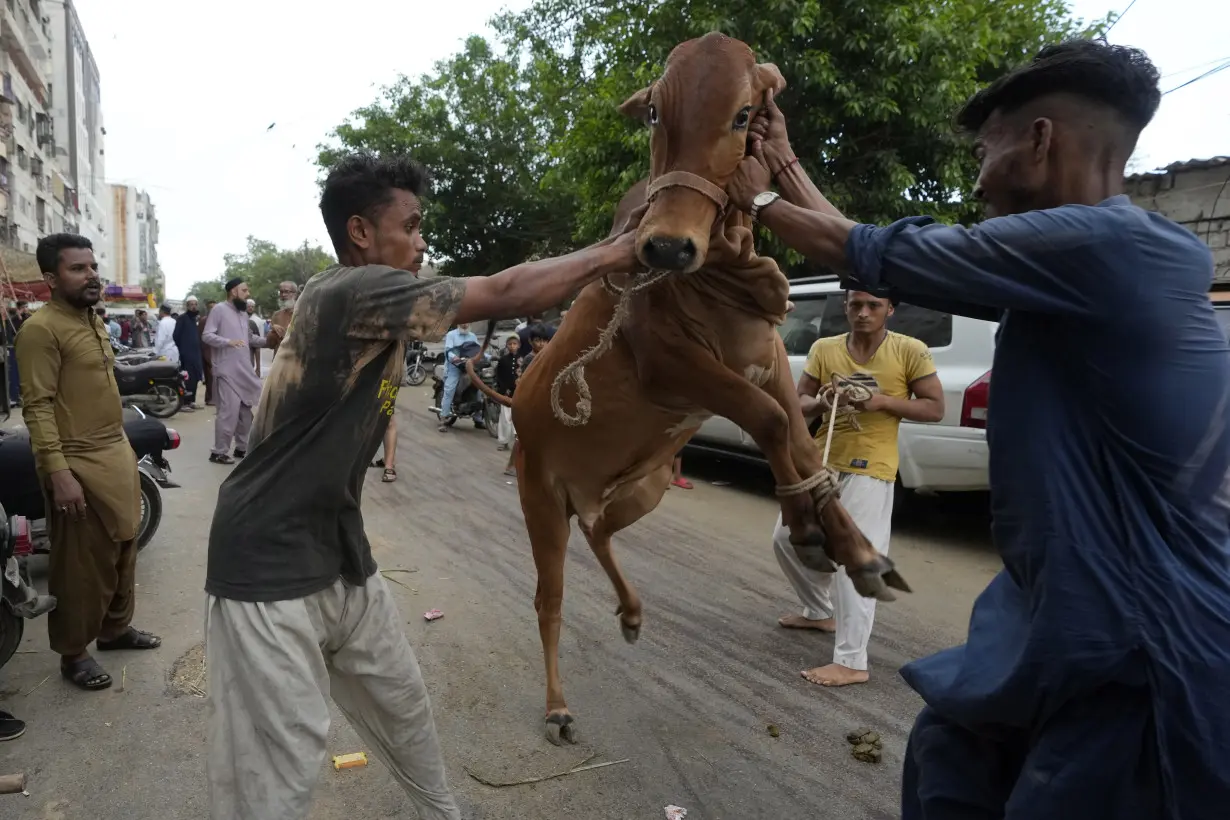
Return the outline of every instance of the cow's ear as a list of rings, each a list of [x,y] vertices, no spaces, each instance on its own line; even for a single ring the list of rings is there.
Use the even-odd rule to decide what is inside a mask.
[[[771,90],[775,96],[785,89],[786,82],[782,74],[776,65],[772,63],[761,63],[756,66],[758,85],[761,92]]]
[[[634,119],[643,120],[647,119],[651,98],[652,86],[648,86],[636,92],[619,106],[620,113]]]

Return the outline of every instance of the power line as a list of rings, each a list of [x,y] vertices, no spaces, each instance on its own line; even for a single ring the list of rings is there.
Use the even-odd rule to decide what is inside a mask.
[[[1163,74],[1162,78],[1172,77],[1219,63],[1230,59],[1230,55],[1227,55],[1208,60],[1199,64],[1193,65]]]
[[[1169,94],[1193,84],[1201,80],[1214,75],[1230,67],[1230,59],[1227,60],[1207,71],[1175,87],[1163,92],[1163,96]]]
[[[1132,8],[1136,4],[1137,0],[1132,0],[1123,12],[1116,16],[1115,20],[1111,24],[1106,31],[1103,36],[1108,37],[1110,33],[1117,24]]]

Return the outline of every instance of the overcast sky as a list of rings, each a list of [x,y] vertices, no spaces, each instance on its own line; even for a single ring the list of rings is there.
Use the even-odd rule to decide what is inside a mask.
[[[464,36],[485,30],[485,22],[504,6],[523,7],[527,0],[457,0],[436,4],[388,0],[357,0],[352,13],[318,12],[301,0],[214,0],[191,8],[165,0],[77,0],[78,11],[101,72],[108,180],[143,187],[153,197],[160,225],[159,258],[167,277],[168,297],[181,298],[192,283],[219,275],[224,252],[242,252],[248,234],[289,247],[306,240],[330,248],[317,208],[315,149],[333,127],[403,73],[416,76],[456,50]],[[1164,74],[1163,89],[1175,87],[1230,56],[1230,3],[1225,0],[1139,0],[1110,34],[1111,42],[1144,47]],[[1148,167],[1230,152],[1230,69],[1164,97],[1159,114],[1142,138],[1137,157]],[[1073,0],[1074,14],[1089,19],[1127,6],[1128,0],[1109,5],[1103,0]]]

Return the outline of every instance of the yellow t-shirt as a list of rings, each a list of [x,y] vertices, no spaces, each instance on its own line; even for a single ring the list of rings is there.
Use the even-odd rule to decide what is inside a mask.
[[[937,372],[929,348],[920,340],[890,331],[867,364],[859,364],[850,356],[847,346],[847,334],[818,340],[810,349],[804,371],[823,385],[829,383],[834,373],[889,397],[910,398],[910,383]],[[849,414],[837,415],[828,465],[837,471],[866,475],[886,481],[895,481],[899,462],[898,445],[899,418],[883,411],[858,413],[856,418],[862,430],[858,432],[851,426]],[[827,415],[815,438],[822,448],[827,432]]]

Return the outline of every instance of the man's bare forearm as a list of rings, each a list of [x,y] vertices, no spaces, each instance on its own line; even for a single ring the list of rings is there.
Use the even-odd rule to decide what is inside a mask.
[[[845,218],[823,195],[797,161],[792,161],[775,178],[784,199],[793,204],[808,210],[839,218]]]
[[[635,266],[628,252],[611,241],[586,248],[565,256],[521,264],[486,278],[475,277],[467,280],[466,290],[455,321],[459,323],[539,314],[561,303],[591,282],[610,274],[631,272]]]
[[[787,201],[778,200],[760,212],[760,222],[789,247],[816,263],[843,270],[848,267],[845,249],[847,239],[856,223],[842,217],[829,215],[797,206]]]
[[[938,422],[944,417],[944,404],[942,399],[925,398],[921,397],[908,398],[886,397],[882,410],[902,420],[924,423]]]

